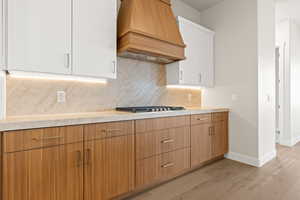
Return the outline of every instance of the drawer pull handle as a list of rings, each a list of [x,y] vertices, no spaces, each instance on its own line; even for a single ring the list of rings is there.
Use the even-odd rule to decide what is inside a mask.
[[[198,121],[208,121],[210,119],[206,118],[197,118]]]
[[[92,160],[91,149],[86,149],[85,151],[84,160],[85,158],[84,165],[90,165]]]
[[[173,143],[174,141],[174,139],[169,139],[161,141],[162,144]]]
[[[101,136],[92,138],[94,140],[98,140],[108,138],[105,136]]]
[[[110,129],[106,130],[104,129],[100,132],[121,132],[123,130],[119,129]]]
[[[165,164],[161,166],[163,168],[167,168],[172,167],[176,164],[172,163],[169,163]]]
[[[213,126],[211,127],[209,127],[209,136],[211,136],[215,135],[215,130]]]
[[[77,167],[78,167],[82,166],[83,162],[82,164],[82,152],[80,151],[75,152],[77,153]]]
[[[64,137],[60,136],[54,136],[52,137],[45,137],[38,139],[39,138],[34,138],[31,140],[37,141],[50,140],[62,139]]]

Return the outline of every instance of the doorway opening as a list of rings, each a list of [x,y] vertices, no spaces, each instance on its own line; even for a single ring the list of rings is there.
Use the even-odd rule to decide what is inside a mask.
[[[283,100],[284,90],[283,92],[284,86],[283,87],[284,81],[284,76],[283,78],[284,67],[285,48],[285,44],[276,47],[275,51],[276,61],[276,109],[276,133],[275,131],[276,137],[275,136],[277,145],[278,144],[282,144],[281,140],[282,140],[281,136],[283,135],[283,118],[284,120],[283,111],[283,104],[284,106]]]

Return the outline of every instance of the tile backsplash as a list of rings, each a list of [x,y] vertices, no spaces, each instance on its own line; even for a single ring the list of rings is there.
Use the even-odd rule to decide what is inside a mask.
[[[7,77],[7,116],[51,114],[89,112],[108,110],[115,108],[117,106],[133,106],[156,105],[201,106],[201,91],[184,89],[170,89],[166,88],[166,76],[165,67],[161,65],[122,58],[118,58],[118,79],[114,80],[109,80],[107,84],[91,83],[87,83],[72,81],[57,81],[51,80],[29,79]],[[66,103],[57,103],[57,91],[66,91]]]

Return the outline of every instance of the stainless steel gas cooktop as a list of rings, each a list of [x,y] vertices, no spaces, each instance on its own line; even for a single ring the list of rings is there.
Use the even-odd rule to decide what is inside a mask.
[[[185,110],[185,108],[183,107],[164,106],[147,106],[143,107],[117,107],[116,110],[119,111],[131,112],[135,113],[140,112],[155,112],[168,111],[172,111]]]

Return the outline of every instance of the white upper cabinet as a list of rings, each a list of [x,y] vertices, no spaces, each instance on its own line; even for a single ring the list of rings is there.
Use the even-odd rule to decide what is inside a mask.
[[[74,0],[74,25],[73,29],[74,33],[73,48],[73,74],[81,76],[85,76],[105,78],[116,78],[117,71],[116,54],[116,40],[117,4],[117,0]]]
[[[8,70],[15,70],[31,72],[42,72],[60,74],[71,74],[71,59],[72,17],[72,0],[8,0],[8,50]]]
[[[0,24],[1,22],[0,29],[0,70],[5,70],[6,68],[6,46],[5,48],[6,42],[4,41],[6,41],[5,37],[6,37],[5,31],[6,21],[5,13],[6,14],[4,7],[5,9],[5,5],[6,1],[2,0],[0,0]]]
[[[185,53],[186,59],[182,61],[177,62],[167,65],[167,84],[170,85],[200,86],[203,87],[214,87],[214,37],[215,33],[212,31],[181,17],[178,17],[178,22],[179,26],[184,42],[186,45]]]

